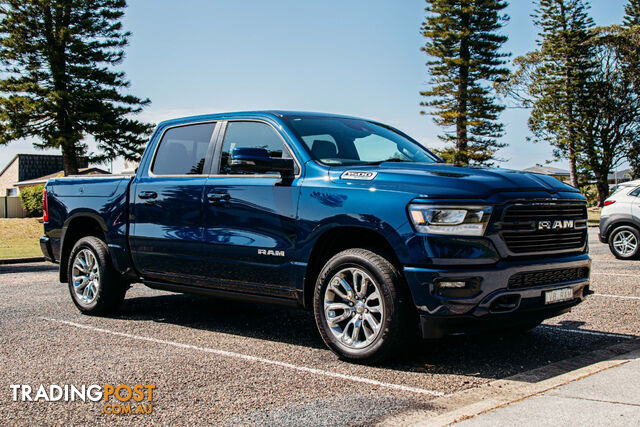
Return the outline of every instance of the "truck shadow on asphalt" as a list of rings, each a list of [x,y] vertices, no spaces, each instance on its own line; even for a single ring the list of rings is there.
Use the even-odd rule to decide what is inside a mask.
[[[520,335],[503,335],[496,333],[452,336],[437,340],[419,340],[397,360],[373,366],[410,373],[441,374],[471,376],[488,379],[504,378],[626,341],[623,337],[614,337],[571,332],[582,322],[566,322],[560,327],[545,325]],[[114,317],[134,321],[151,321],[171,324],[194,329],[289,344],[319,350],[326,350],[325,346],[316,329],[312,313],[304,310],[245,302],[178,294],[127,298],[120,313]],[[327,358],[337,357],[327,351]]]
[[[38,273],[41,272],[58,271],[59,265],[51,263],[47,263],[41,262],[43,263],[12,264],[0,264],[0,274]]]

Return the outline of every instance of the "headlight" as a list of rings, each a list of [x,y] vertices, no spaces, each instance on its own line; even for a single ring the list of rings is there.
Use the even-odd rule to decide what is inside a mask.
[[[421,233],[430,234],[472,236],[482,236],[486,228],[491,212],[492,208],[487,206],[438,206],[418,204],[411,204],[409,207],[409,215],[417,231]]]

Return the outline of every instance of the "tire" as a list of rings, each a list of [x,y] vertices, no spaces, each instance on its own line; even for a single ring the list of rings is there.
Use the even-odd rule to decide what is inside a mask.
[[[609,246],[611,251],[617,259],[626,260],[640,259],[640,231],[634,227],[628,226],[621,226],[611,231],[609,238]]]
[[[113,267],[106,243],[96,237],[90,236],[82,238],[76,243],[71,252],[68,265],[68,286],[73,302],[81,312],[90,315],[101,315],[110,313],[118,309],[126,294],[127,286],[120,275]],[[78,284],[81,288],[75,286],[74,281]],[[84,270],[80,269],[85,266]]]
[[[387,359],[400,353],[406,347],[416,329],[415,310],[411,309],[410,298],[402,277],[390,261],[381,255],[366,249],[348,249],[337,254],[327,261],[319,274],[314,291],[314,315],[317,327],[322,338],[328,347],[342,359],[354,362],[371,363]],[[341,283],[341,278],[346,282],[351,291]]]

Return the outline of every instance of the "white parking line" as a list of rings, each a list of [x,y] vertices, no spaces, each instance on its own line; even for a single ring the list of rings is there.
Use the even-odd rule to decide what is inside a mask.
[[[638,277],[640,276],[640,272],[639,274],[629,274],[611,273],[595,272],[591,272],[591,275],[613,276],[628,277]]]
[[[138,340],[173,346],[180,348],[200,351],[220,356],[233,358],[277,366],[311,374],[363,383],[374,386],[407,392],[435,396],[444,396],[443,392],[378,381],[371,379],[312,368],[260,357],[253,356],[240,353],[199,346],[150,337],[136,335],[104,329],[78,323],[53,318],[39,317],[42,319],[96,332]]]
[[[592,262],[614,263],[616,263],[623,264],[631,268],[633,267],[637,267],[638,265],[639,264],[633,261],[629,261],[613,259],[592,258]]]
[[[632,335],[612,333],[593,331],[565,328],[552,325],[540,325],[541,328],[557,330],[565,332],[575,333],[588,335],[603,336],[616,338],[633,339],[637,337]]]
[[[634,296],[624,296],[608,294],[604,294],[594,293],[593,296],[598,296],[602,297],[615,298],[625,299],[636,300],[640,300],[640,297]]]

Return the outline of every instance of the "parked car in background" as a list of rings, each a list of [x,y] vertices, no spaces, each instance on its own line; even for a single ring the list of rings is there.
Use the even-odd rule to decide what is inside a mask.
[[[640,180],[636,180],[620,184],[612,195],[605,201],[605,205],[601,214],[599,238],[604,243],[608,243],[611,251],[617,258],[625,260],[636,259],[640,259]]]

